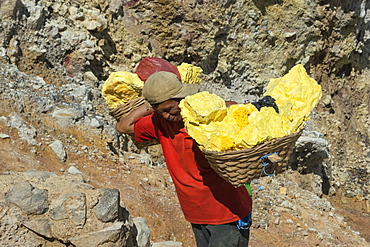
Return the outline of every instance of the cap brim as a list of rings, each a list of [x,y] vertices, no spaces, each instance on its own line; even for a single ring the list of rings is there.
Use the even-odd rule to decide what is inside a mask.
[[[199,87],[199,85],[197,84],[182,84],[182,87],[180,91],[174,96],[170,98],[185,98],[187,96],[192,95],[198,93]]]

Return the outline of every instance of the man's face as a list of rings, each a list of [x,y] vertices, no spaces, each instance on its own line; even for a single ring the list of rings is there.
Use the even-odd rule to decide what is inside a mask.
[[[168,100],[166,101],[161,103],[155,108],[155,112],[156,111],[163,116],[166,120],[171,121],[177,122],[182,120],[180,113],[181,110],[178,105],[179,105],[179,100]]]

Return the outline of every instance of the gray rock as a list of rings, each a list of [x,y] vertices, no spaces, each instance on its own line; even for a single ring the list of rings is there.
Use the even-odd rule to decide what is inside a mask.
[[[135,227],[136,227],[136,236],[137,246],[140,247],[149,247],[150,245],[150,230],[147,224],[145,219],[141,217],[138,217],[133,219]]]
[[[9,193],[6,197],[6,201],[10,202],[16,205],[23,210],[30,214],[34,214],[39,215],[45,213],[48,209],[48,191],[45,189],[41,190],[33,186],[27,182],[22,182],[14,185]]]
[[[98,219],[103,222],[111,222],[116,220],[119,216],[119,211],[120,193],[118,189],[102,189],[99,191],[102,191],[102,195],[99,199],[99,201],[95,209],[95,214]]]
[[[95,9],[91,9],[87,11],[86,10],[86,15],[84,16],[85,20],[81,22],[81,26],[87,29],[88,30],[94,30],[100,32],[107,28],[107,21],[104,17],[100,12],[99,10]]]
[[[7,59],[8,61],[8,58],[6,54],[6,49],[4,47],[0,47],[0,61],[3,60],[3,61],[8,62]]]
[[[9,135],[0,133],[0,139],[6,139],[11,137]]]
[[[53,111],[52,116],[58,118],[62,118],[73,119],[73,120],[82,118],[85,114],[82,108],[76,106],[76,107],[71,106],[71,107],[62,108],[58,108],[58,107]]]
[[[68,168],[68,172],[71,174],[81,174],[83,173],[76,168],[77,167],[71,166]]]
[[[74,87],[73,90],[73,95],[78,98],[84,98],[84,97],[86,94],[88,89],[87,86],[83,85],[82,85],[78,87]]]
[[[51,231],[51,227],[50,223],[48,219],[31,219],[31,220],[23,222],[23,225],[34,232],[38,234],[47,238],[52,238]]]
[[[8,121],[6,117],[4,116],[0,116],[0,121],[6,124],[7,124]]]
[[[27,49],[30,54],[30,57],[32,53],[32,57],[34,60],[38,60],[43,58],[47,51],[44,47],[41,46],[41,47],[35,45],[31,46]]]
[[[103,126],[104,124],[104,122],[96,118],[91,118],[90,121],[91,119],[90,124],[90,126],[94,128],[99,128]]]
[[[32,81],[32,85],[33,89],[35,89],[36,90],[41,88],[46,85],[46,83],[42,77],[37,76],[33,76],[30,78]]]
[[[72,192],[70,193],[66,193],[61,195],[55,200],[51,202],[50,209],[50,218],[54,220],[70,219],[75,226],[81,226],[85,224],[86,218],[86,194],[79,192]]]
[[[27,21],[29,26],[33,29],[35,30],[39,30],[45,20],[44,9],[44,7],[40,6],[33,6],[27,9],[30,11],[30,16]]]
[[[61,141],[57,140],[55,141],[49,145],[57,156],[61,159],[60,160],[64,162],[66,160],[67,156],[66,152],[63,145]]]
[[[16,128],[18,130],[18,134],[22,140],[26,140],[26,141],[31,144],[35,144],[38,142],[33,138],[35,138],[37,133],[36,129],[32,126],[31,125],[27,125],[25,121],[23,120],[21,116],[14,112],[12,112],[9,116],[8,126],[12,128]]]
[[[290,161],[291,165],[293,169],[305,174],[309,173],[313,173],[319,175],[323,180],[327,174],[323,173],[325,165],[325,160],[329,158],[328,147],[328,143],[325,139],[321,138],[319,133],[315,132],[310,132],[308,136],[301,136],[297,141],[295,145],[294,151]]]
[[[111,226],[102,230],[77,237],[71,238],[69,240],[74,246],[79,247],[87,247],[85,246],[94,247],[105,246],[116,247],[129,246],[126,241],[123,240],[121,236],[125,235],[127,229],[123,222],[116,222]]]
[[[183,247],[183,244],[181,242],[173,241],[163,241],[165,242],[160,242],[154,243],[153,242],[152,247]]]
[[[306,136],[302,136],[297,140],[296,145],[297,147],[301,147],[309,145],[312,150],[318,152],[327,152],[328,143],[325,139],[316,137]]]

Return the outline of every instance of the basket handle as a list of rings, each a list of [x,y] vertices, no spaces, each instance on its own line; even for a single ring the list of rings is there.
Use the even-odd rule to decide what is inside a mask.
[[[261,176],[263,172],[266,176],[274,176],[275,174],[275,170],[272,174],[268,174],[265,169],[266,169],[267,166],[271,164],[276,163],[282,160],[282,159],[278,154],[278,152],[274,152],[274,153],[267,154],[260,157],[260,158],[262,162],[262,167]]]
[[[277,154],[279,153],[274,152],[276,153],[273,153],[267,156],[266,158],[272,163],[276,163],[282,160],[282,158]]]

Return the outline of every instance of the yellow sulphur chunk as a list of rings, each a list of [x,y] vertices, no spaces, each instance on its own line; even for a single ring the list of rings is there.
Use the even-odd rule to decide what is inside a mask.
[[[231,132],[234,130],[231,128],[225,128],[221,122],[211,122],[208,124],[201,124],[197,126],[193,125],[192,124],[188,125],[188,134],[194,138],[200,146],[206,148],[207,150],[222,151],[229,150],[227,149],[233,148],[234,144],[231,138]]]
[[[177,66],[177,68],[180,74],[182,82],[184,83],[193,84],[197,84],[201,83],[201,73],[203,72],[202,68],[186,63],[182,63],[181,65]]]
[[[247,104],[239,104],[231,105],[227,110],[227,115],[224,120],[225,124],[230,124],[231,120],[228,119],[232,117],[236,122],[238,129],[242,129],[247,126],[249,122],[248,118],[251,113],[258,110],[253,104],[249,103]]]
[[[119,71],[111,73],[107,80],[104,83],[102,87],[102,96],[105,98],[106,102],[110,108],[115,108],[119,105],[124,104],[131,100],[141,96],[142,89],[144,84],[136,74],[129,72]]]
[[[226,114],[226,105],[224,100],[218,96],[205,91],[192,95],[188,96],[180,102],[179,106],[181,109],[181,113],[183,118],[185,122],[191,122],[196,124],[203,123],[208,123],[214,121],[219,121],[223,119]]]
[[[285,111],[286,114],[291,115],[288,117],[295,119],[303,119],[303,121],[308,120],[311,112],[321,98],[322,94],[321,86],[312,78],[308,76],[304,67],[300,64],[293,67],[287,74],[280,78],[275,79],[271,79],[266,89],[265,95],[269,95],[273,97],[277,101],[275,102],[279,108],[284,108],[287,104],[291,104],[291,112],[289,113]]]
[[[276,113],[274,109],[270,107],[264,107],[258,112],[253,112],[249,117],[249,124],[238,133],[234,140],[235,144],[237,145],[237,149],[241,149],[250,148],[254,146],[273,139],[281,137],[286,135],[286,129],[285,131],[282,126],[284,124],[280,115]]]

